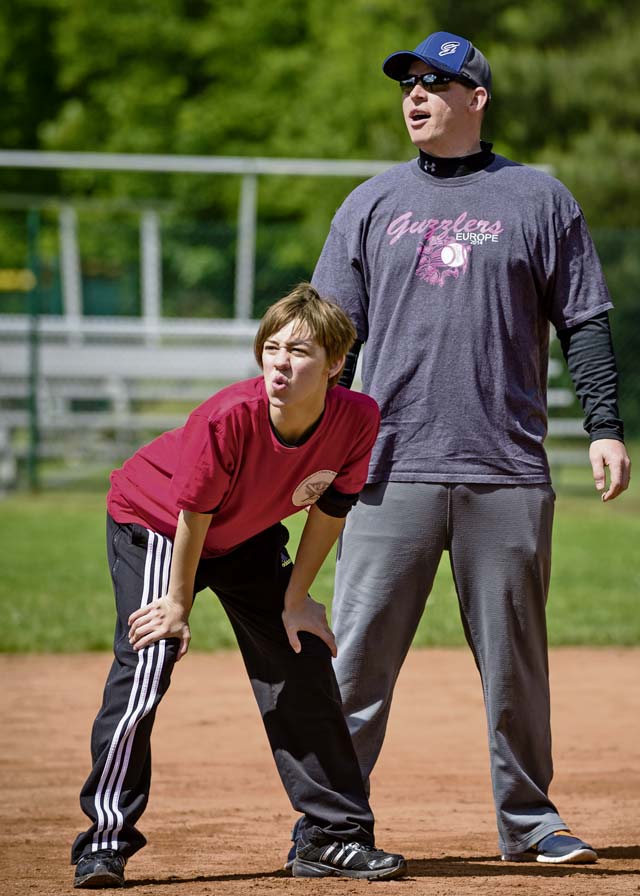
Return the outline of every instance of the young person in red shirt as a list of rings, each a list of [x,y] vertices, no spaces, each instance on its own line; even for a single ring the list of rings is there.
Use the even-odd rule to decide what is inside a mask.
[[[323,608],[307,593],[364,482],[379,423],[378,407],[372,399],[336,385],[355,332],[347,316],[335,305],[322,299],[311,285],[302,284],[266,312],[255,340],[255,355],[264,375],[227,387],[196,408],[182,428],[165,433],[141,449],[112,474],[108,502],[108,555],[117,605],[114,659],[92,735],[93,768],[81,793],[81,806],[93,823],[74,840],[75,887],[123,887],[125,861],[147,842],[135,826],[148,801],[151,771],[150,738],[157,705],[168,688],[173,665],[187,653],[191,636],[188,620],[195,594],[208,586],[217,594],[233,626],[264,722],[279,773],[294,808],[303,814],[292,873],[300,878],[332,875],[378,879],[398,877],[406,872],[404,857],[374,849],[374,822],[345,720],[331,662],[337,648]],[[294,566],[285,547],[289,535],[280,521],[304,507],[309,510]]]

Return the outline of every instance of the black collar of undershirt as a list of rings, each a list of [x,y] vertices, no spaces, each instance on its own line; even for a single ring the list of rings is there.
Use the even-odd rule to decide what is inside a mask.
[[[440,178],[450,178],[464,176],[486,168],[495,159],[495,155],[492,151],[492,144],[481,141],[481,148],[479,152],[466,156],[450,158],[443,158],[434,156],[421,150],[418,162],[420,168],[429,175]]]
[[[292,443],[286,441],[279,433],[271,420],[270,413],[268,416],[271,429],[275,437],[279,443],[286,447],[292,448],[299,447],[306,443],[316,431],[322,421],[325,411],[324,407],[322,412],[315,422],[303,433],[299,439]]]

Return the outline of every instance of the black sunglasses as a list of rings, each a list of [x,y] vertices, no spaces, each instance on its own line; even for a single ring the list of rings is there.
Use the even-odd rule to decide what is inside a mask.
[[[457,81],[468,87],[475,87],[476,85],[469,79],[431,72],[420,75],[412,75],[400,80],[399,85],[403,94],[407,94],[411,92],[418,83],[428,92],[436,92],[440,89],[447,89],[450,83]]]

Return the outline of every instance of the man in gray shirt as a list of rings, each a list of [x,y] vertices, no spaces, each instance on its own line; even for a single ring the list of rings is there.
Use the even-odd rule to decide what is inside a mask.
[[[369,777],[382,745],[395,682],[423,611],[443,551],[448,550],[465,632],[481,677],[487,714],[492,780],[502,858],[557,863],[595,862],[596,850],[570,833],[548,796],[552,767],[545,607],[548,589],[554,499],[543,442],[547,431],[546,387],[550,322],[556,327],[584,412],[595,482],[606,502],[628,487],[630,467],[617,408],[616,373],[607,313],[612,304],[581,209],[566,188],[554,178],[494,154],[480,138],[482,121],[491,95],[491,72],[486,59],[467,39],[441,31],[426,38],[415,50],[391,54],[383,64],[384,73],[400,83],[404,121],[420,156],[360,185],[337,211],[312,281],[318,290],[334,298],[352,317],[359,337],[352,356],[352,377],[359,346],[364,342],[363,389],[380,403],[383,424],[371,460],[368,483],[346,524],[338,560],[333,622],[339,648],[336,671],[350,728],[365,780]]]

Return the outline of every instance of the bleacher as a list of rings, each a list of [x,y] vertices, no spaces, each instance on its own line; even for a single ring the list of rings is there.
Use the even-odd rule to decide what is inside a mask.
[[[152,326],[142,318],[83,318],[70,324],[64,317],[44,316],[38,321],[37,388],[39,459],[63,460],[79,468],[88,463],[108,465],[119,461],[144,439],[182,424],[188,411],[225,384],[255,375],[258,371],[251,349],[258,322],[230,320],[155,320]],[[3,315],[0,337],[0,489],[7,490],[16,484],[18,465],[29,451],[28,441],[15,435],[29,432],[31,391],[29,317]],[[552,385],[561,370],[561,363],[552,359],[550,366],[549,406],[554,415],[550,421],[550,437],[568,439],[576,446],[550,452],[554,463],[585,462],[585,438],[580,419],[562,415],[576,405],[572,390]]]
[[[70,328],[62,317],[39,318],[36,380],[38,456],[42,459],[110,464],[120,459],[142,439],[184,423],[187,407],[193,407],[223,385],[258,373],[252,350],[257,322],[173,320],[156,321],[152,329],[144,319],[84,319]],[[29,431],[33,373],[28,316],[3,316],[0,323],[0,488],[6,490],[15,484],[19,463],[30,451],[26,439],[15,436]]]

